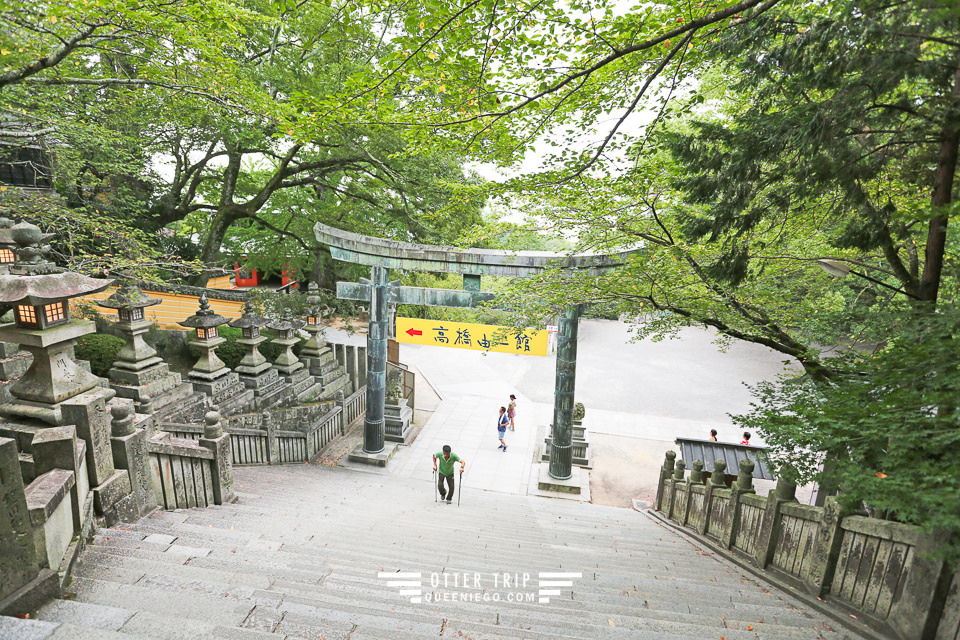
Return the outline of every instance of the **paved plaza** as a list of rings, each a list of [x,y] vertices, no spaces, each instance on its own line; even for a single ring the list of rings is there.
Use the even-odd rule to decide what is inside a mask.
[[[652,503],[659,468],[666,450],[675,448],[676,437],[706,438],[711,428],[717,429],[722,440],[739,442],[739,434],[727,414],[748,410],[751,397],[746,385],[772,379],[786,370],[782,355],[756,345],[738,342],[724,351],[714,342],[712,332],[694,328],[684,329],[676,340],[631,342],[630,324],[615,321],[581,320],[575,397],[586,405],[585,423],[593,457],[590,490],[583,498],[601,504],[629,507],[633,498]],[[401,360],[419,371],[418,407],[423,429],[410,447],[401,447],[385,473],[413,479],[430,478],[430,456],[447,443],[468,462],[464,484],[496,492],[538,495],[536,467],[552,417],[556,356],[541,357],[401,344]],[[508,452],[499,451],[496,427],[499,406],[506,406],[512,392],[518,399],[517,431],[507,431]],[[364,336],[332,332],[337,341],[350,340],[362,345]],[[762,446],[762,438],[756,433],[751,442]],[[758,489],[769,488],[759,481]]]

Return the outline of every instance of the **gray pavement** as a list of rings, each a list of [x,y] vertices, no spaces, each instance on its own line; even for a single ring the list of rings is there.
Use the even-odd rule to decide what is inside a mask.
[[[783,365],[783,356],[752,344],[734,343],[724,350],[716,344],[713,332],[692,328],[684,329],[677,340],[631,342],[630,325],[614,321],[582,320],[578,348],[576,398],[588,408],[584,422],[594,457],[589,499],[601,504],[628,507],[634,498],[651,502],[664,452],[673,447],[675,437],[706,437],[712,427],[719,431],[721,440],[740,441],[728,414],[749,410],[751,396],[746,385],[773,378],[789,368]],[[447,443],[469,463],[464,483],[494,491],[524,495],[537,495],[537,466],[548,424],[552,423],[555,356],[539,357],[401,344],[401,360],[417,367],[422,391],[424,381],[440,400],[413,444],[401,448],[385,473],[411,479],[431,477],[430,456]],[[499,407],[506,405],[511,392],[518,397],[517,431],[507,431],[508,451],[497,450],[496,423]],[[753,443],[763,445],[762,438],[755,434]],[[361,343],[364,337],[355,335],[350,338]]]

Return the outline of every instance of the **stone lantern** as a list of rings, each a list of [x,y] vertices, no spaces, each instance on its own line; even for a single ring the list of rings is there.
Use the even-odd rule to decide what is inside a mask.
[[[260,334],[260,329],[270,321],[255,314],[251,301],[247,301],[245,305],[244,314],[239,318],[230,322],[228,326],[241,329],[242,337],[236,341],[245,347],[247,351],[240,363],[235,369],[246,388],[253,389],[255,394],[258,398],[270,394],[279,388],[281,384],[278,372],[258,350],[258,346],[269,338]]]
[[[34,356],[31,366],[9,390],[14,399],[0,407],[0,414],[38,419],[51,425],[63,425],[60,403],[99,386],[101,379],[77,365],[71,356],[78,337],[96,332],[93,321],[70,318],[69,299],[105,290],[113,280],[95,279],[76,273],[67,272],[45,259],[50,250],[46,242],[50,236],[32,224],[21,223],[8,228],[9,236],[15,244],[16,260],[6,275],[0,275],[0,304],[13,306],[15,323],[0,326],[0,341],[15,343]]]
[[[305,321],[293,319],[291,309],[285,308],[281,318],[267,323],[266,327],[277,332],[278,336],[271,342],[284,348],[273,364],[279,372],[284,375],[288,382],[300,381],[307,373],[305,370],[302,375],[294,375],[305,366],[293,354],[293,346],[299,342],[300,338],[295,333],[305,325]]]
[[[227,341],[217,335],[217,327],[227,323],[228,319],[215,313],[210,307],[208,298],[205,293],[200,299],[200,308],[197,313],[178,324],[195,330],[195,336],[188,344],[200,350],[202,355],[187,375],[195,389],[212,398],[214,403],[219,405],[233,398],[244,391],[244,386],[239,380],[238,374],[232,371],[225,364],[215,353],[216,348]]]
[[[114,366],[119,368],[138,371],[159,363],[163,360],[157,356],[157,352],[145,342],[143,336],[153,324],[145,318],[144,308],[162,303],[160,299],[146,296],[135,284],[125,283],[113,294],[105,300],[99,303],[100,307],[116,310],[118,317],[117,329],[124,335],[126,342],[117,355],[118,359]]]
[[[200,307],[197,313],[178,324],[195,330],[194,338],[189,341],[190,346],[195,347],[201,351],[201,357],[189,373],[190,379],[212,380],[229,372],[222,360],[215,353],[216,348],[227,341],[217,335],[217,327],[227,323],[228,319],[215,313],[210,307],[208,297],[204,294],[199,300]]]
[[[152,326],[152,322],[146,319],[144,308],[162,303],[160,299],[146,296],[135,283],[127,282],[108,298],[98,304],[102,307],[116,310],[118,315],[117,329],[125,337],[125,343],[117,355],[117,360],[107,374],[112,387],[120,397],[133,399],[137,403],[138,413],[144,413],[164,407],[183,397],[185,392],[179,390],[173,397],[170,392],[182,385],[180,375],[169,371],[169,365],[163,362],[156,352],[143,338]],[[150,399],[158,400],[151,404]]]
[[[318,294],[319,288],[316,283],[311,282],[308,287],[308,293],[306,299],[306,323],[304,330],[310,334],[301,351],[301,357],[314,376],[319,374],[313,371],[320,362],[314,363],[313,360],[319,360],[322,356],[330,351],[322,337],[323,333],[322,316],[322,300]]]

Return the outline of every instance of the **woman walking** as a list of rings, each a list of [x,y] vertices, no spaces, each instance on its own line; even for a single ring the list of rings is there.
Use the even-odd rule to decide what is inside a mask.
[[[514,420],[516,413],[516,397],[514,394],[510,394],[510,401],[507,410],[507,416],[509,419],[509,425],[511,430],[515,430],[515,425]]]

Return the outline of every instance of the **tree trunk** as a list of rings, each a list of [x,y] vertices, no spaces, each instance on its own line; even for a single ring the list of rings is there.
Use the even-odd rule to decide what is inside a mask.
[[[214,266],[219,257],[220,249],[227,230],[236,221],[246,216],[247,212],[243,206],[229,205],[218,209],[210,223],[209,229],[203,242],[200,259],[204,266],[208,268]],[[209,276],[203,273],[191,280],[194,286],[205,287]]]
[[[957,166],[960,143],[960,127],[954,116],[948,116],[947,122],[940,134],[940,148],[931,200],[931,210],[932,216],[929,224],[925,252],[925,262],[918,293],[920,300],[931,303],[934,307],[937,301],[945,249],[948,218],[946,214],[947,207],[952,201],[953,184]],[[960,69],[955,74],[953,93],[955,101],[960,100]]]

